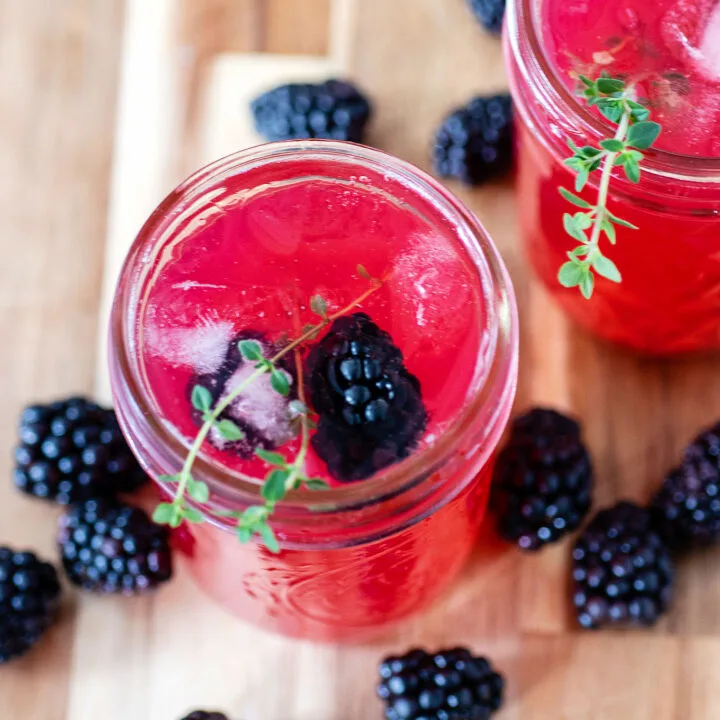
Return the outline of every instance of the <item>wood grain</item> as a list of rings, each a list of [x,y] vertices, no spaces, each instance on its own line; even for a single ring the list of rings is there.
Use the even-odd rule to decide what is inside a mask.
[[[27,398],[90,390],[95,367],[99,395],[108,396],[102,353],[96,353],[98,326],[103,334],[108,300],[119,262],[147,214],[177,181],[215,154],[253,142],[240,109],[253,83],[285,73],[281,60],[238,57],[237,52],[331,55],[293,68],[311,74],[342,67],[365,87],[377,105],[370,138],[377,146],[427,168],[432,131],[445,112],[472,95],[506,87],[499,44],[478,27],[461,0],[61,0],[5,0],[0,3],[0,202],[6,227],[0,241],[10,262],[0,266],[0,360],[5,413],[0,413],[0,469],[7,475],[16,413]],[[493,658],[509,679],[509,699],[498,720],[716,720],[720,715],[720,552],[704,552],[682,565],[674,611],[654,632],[586,634],[574,630],[567,604],[567,542],[529,558],[500,542],[488,525],[471,563],[456,586],[433,609],[367,646],[338,648],[283,640],[241,624],[207,601],[184,574],[156,597],[131,601],[71,595],[62,624],[28,658],[0,669],[0,717],[25,720],[176,720],[193,707],[221,708],[237,720],[365,720],[382,714],[373,692],[378,657],[409,646],[465,643]],[[522,317],[522,359],[518,407],[539,403],[556,405],[581,415],[598,470],[598,501],[606,504],[622,496],[645,500],[696,430],[720,414],[720,382],[716,357],[669,361],[646,360],[596,341],[567,322],[528,273],[518,245],[515,198],[509,181],[477,190],[451,186],[485,223],[504,255],[516,285]],[[0,483],[0,540],[52,553],[52,509],[21,497]],[[235,105],[226,98],[238,86]],[[102,242],[107,219],[107,256]]]
[[[0,352],[2,412],[0,422],[0,543],[36,550],[49,557],[54,557],[54,509],[19,496],[11,488],[11,449],[15,439],[15,422],[21,407],[29,399],[91,391],[96,355],[97,308],[103,259],[109,170],[112,144],[120,30],[122,25],[121,3],[114,0],[68,0],[60,4],[38,0],[0,2],[0,211],[3,223],[0,275]],[[63,623],[49,635],[42,651],[0,670],[0,716],[28,720],[65,720],[67,696],[72,683],[71,660],[76,631],[73,608],[66,604]]]
[[[217,57],[209,67],[203,102],[197,156],[201,165],[262,142],[262,138],[255,131],[252,117],[248,110],[250,102],[261,93],[284,82],[319,82],[334,75],[343,74],[340,65],[327,56],[250,53],[243,54],[227,53]]]

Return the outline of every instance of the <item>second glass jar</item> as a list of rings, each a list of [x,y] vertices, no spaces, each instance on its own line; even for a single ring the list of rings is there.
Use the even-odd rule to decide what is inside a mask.
[[[517,113],[518,189],[522,233],[529,261],[542,282],[572,318],[601,337],[649,354],[664,355],[720,348],[720,159],[677,155],[660,150],[647,154],[640,185],[632,184],[617,172],[612,180],[608,204],[612,211],[640,229],[618,229],[617,245],[607,245],[607,252],[623,275],[619,285],[598,277],[592,299],[584,300],[577,288],[565,289],[558,284],[557,272],[577,243],[567,235],[563,225],[563,214],[576,211],[558,192],[559,187],[573,188],[573,175],[563,162],[570,154],[567,139],[581,145],[598,145],[599,141],[612,135],[612,129],[578,100],[548,55],[545,0],[508,0],[504,41],[512,93]],[[593,173],[582,198],[593,204],[598,197],[597,173]]]

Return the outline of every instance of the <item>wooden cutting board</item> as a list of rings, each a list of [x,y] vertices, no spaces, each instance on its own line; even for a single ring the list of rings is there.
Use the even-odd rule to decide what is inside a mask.
[[[132,600],[76,596],[65,624],[47,641],[52,650],[45,660],[35,655],[0,673],[0,707],[14,720],[176,720],[195,707],[224,709],[235,720],[366,720],[382,717],[374,692],[377,662],[384,654],[418,644],[433,648],[461,642],[490,657],[508,678],[508,699],[497,720],[717,720],[720,716],[720,551],[699,554],[681,567],[674,611],[654,631],[587,634],[575,630],[568,606],[568,541],[529,557],[498,541],[488,526],[472,562],[458,584],[429,613],[411,620],[371,645],[351,647],[318,646],[267,635],[232,618],[203,597],[181,569],[174,583],[152,598]],[[256,142],[246,111],[248,97],[277,82],[343,73],[359,81],[376,105],[369,142],[427,169],[431,131],[450,108],[474,94],[506,88],[499,41],[483,32],[459,0],[126,0],[99,336],[103,348],[107,308],[120,261],[143,221],[166,192],[199,165]],[[502,251],[515,283],[520,307],[522,354],[518,408],[545,402],[581,415],[597,469],[599,502],[605,504],[623,496],[645,501],[693,434],[720,414],[720,376],[715,358],[668,361],[646,360],[596,341],[567,322],[528,274],[517,240],[517,199],[510,181],[475,190],[451,186],[480,217]],[[104,349],[100,350],[96,383],[99,396],[108,398]],[[237,52],[261,50],[304,53],[301,58]],[[49,689],[27,697],[34,687]]]

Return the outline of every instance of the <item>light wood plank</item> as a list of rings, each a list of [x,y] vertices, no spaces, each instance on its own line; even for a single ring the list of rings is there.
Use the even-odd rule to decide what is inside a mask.
[[[327,53],[329,41],[328,32],[328,19],[331,8],[331,0],[304,0],[304,2],[289,2],[285,0],[266,0],[263,6],[265,15],[264,20],[265,29],[264,50],[271,53],[287,54],[292,53],[318,55]]]
[[[676,694],[678,682],[692,680],[684,672],[678,673],[679,640],[645,633],[607,633],[564,637],[528,636],[523,640],[519,662],[520,667],[508,715],[523,720],[674,720],[681,717],[711,719],[709,714],[685,714],[687,707],[681,704]]]
[[[0,433],[0,545],[34,549],[55,562],[55,508],[16,493],[11,484],[11,448],[16,438],[16,422],[21,406],[33,399],[43,400],[72,392],[91,390],[96,350],[97,308],[104,251],[104,235],[122,12],[121,0],[67,0],[62,3],[47,3],[40,0],[7,1],[0,4],[0,196],[3,225],[0,246],[0,363],[2,367]],[[67,593],[60,625],[28,656],[0,669],[0,715],[28,720],[64,720],[75,631],[73,593]]]
[[[294,82],[319,82],[341,72],[341,67],[327,56],[278,55],[258,53],[239,54],[230,53],[219,56],[209,68],[204,98],[198,145],[198,164],[205,164],[232,153],[262,143],[264,139],[255,132],[252,116],[249,109],[251,101],[261,93],[283,83]]]
[[[677,717],[697,718],[713,718],[720,717],[720,695],[717,670],[720,665],[720,638],[694,638],[682,641],[676,675],[674,680],[680,708]]]
[[[104,268],[102,300],[98,333],[100,340],[96,378],[96,395],[104,401],[111,401],[107,367],[107,331],[109,312],[116,281],[123,260],[142,225],[159,202],[183,178],[179,166],[177,148],[182,145],[183,93],[183,65],[174,24],[177,20],[177,0],[156,0],[150,6],[142,0],[127,0],[124,21],[125,28],[115,141],[111,201],[109,207],[106,262]]]

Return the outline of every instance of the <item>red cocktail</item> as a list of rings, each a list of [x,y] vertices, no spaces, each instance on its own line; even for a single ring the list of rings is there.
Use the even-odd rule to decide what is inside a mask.
[[[199,428],[190,390],[200,382],[211,388],[240,379],[241,370],[227,371],[238,339],[250,335],[281,345],[318,319],[309,299],[321,295],[331,315],[367,294],[368,281],[358,264],[382,282],[355,307],[388,333],[403,355],[405,367],[419,382],[427,418],[413,451],[364,480],[342,484],[312,447],[305,463],[309,475],[329,481],[330,490],[293,492],[278,505],[271,521],[282,548],[277,556],[255,541],[241,546],[222,513],[256,504],[267,465],[238,444],[205,443],[192,472],[211,486],[210,502],[199,507],[209,522],[181,528],[180,535],[193,572],[204,589],[241,616],[284,633],[316,639],[354,638],[419,608],[442,591],[467,558],[486,507],[492,453],[508,417],[515,386],[517,344],[514,302],[504,269],[492,245],[471,214],[433,180],[408,165],[368,148],[328,142],[272,144],[233,156],[201,171],[169,196],[145,225],[126,262],[115,302],[111,327],[111,370],[117,410],[134,451],[154,477],[177,472]],[[301,440],[292,432],[282,399],[263,378],[241,408],[245,437],[294,457]]]
[[[715,0],[680,0],[587,2],[578,0],[511,0],[505,36],[513,96],[518,110],[519,189],[523,231],[529,258],[539,276],[571,316],[601,336],[647,353],[666,354],[720,347],[720,129],[720,4]],[[639,185],[633,185],[618,171],[611,182],[608,206],[612,212],[640,228],[636,231],[620,228],[616,247],[606,242],[602,251],[614,260],[624,279],[619,285],[599,278],[592,298],[586,302],[576,289],[561,288],[556,273],[576,244],[563,229],[563,214],[574,209],[557,193],[560,186],[572,187],[572,175],[562,162],[568,155],[567,138],[582,146],[613,136],[614,128],[574,97],[580,74],[596,79],[604,71],[627,82],[663,129],[654,151],[648,151]],[[596,172],[581,196],[594,205],[598,196]]]

